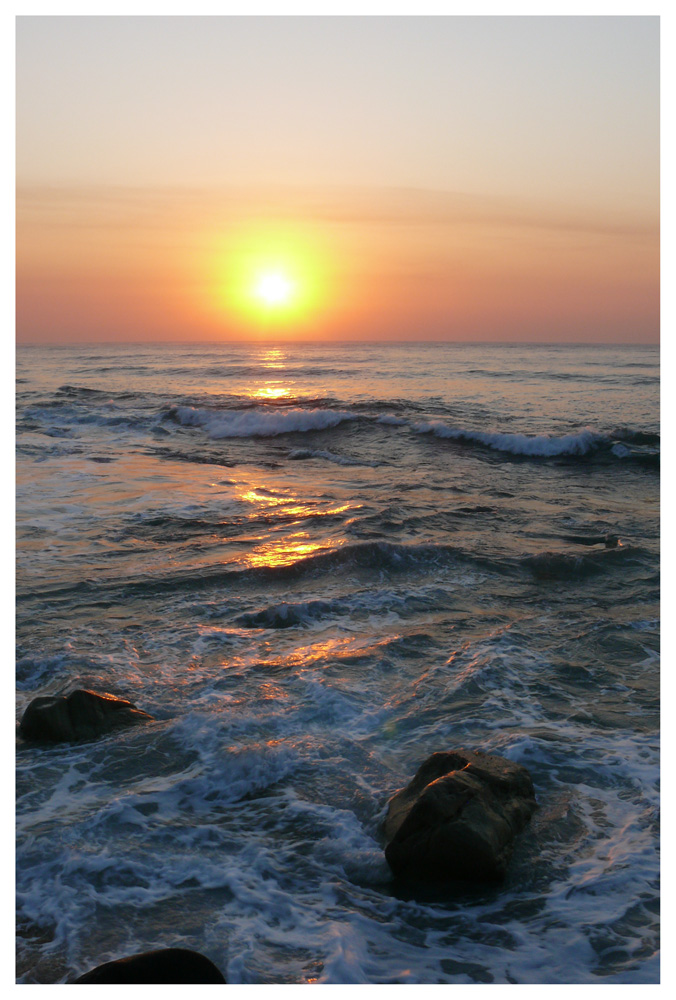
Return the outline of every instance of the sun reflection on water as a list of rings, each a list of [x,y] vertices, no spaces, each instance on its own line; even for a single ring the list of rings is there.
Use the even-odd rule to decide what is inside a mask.
[[[307,667],[331,656],[343,657],[355,644],[356,640],[351,637],[333,637],[296,647],[293,651],[284,655],[262,657],[260,663],[266,667],[283,667],[289,669]]]
[[[278,506],[287,502],[289,498],[276,496],[266,491],[265,493],[261,492],[261,488],[254,487],[242,493],[238,494],[238,499],[254,504],[265,504],[269,506]]]
[[[274,402],[276,400],[292,397],[292,391],[288,381],[280,378],[274,379],[262,379],[252,388],[248,390],[248,394],[251,399]],[[258,359],[258,364],[263,368],[280,370],[280,374],[287,367],[286,362],[287,355],[281,350],[277,348],[263,350]]]
[[[278,381],[273,382],[269,382],[262,386],[252,391],[251,396],[253,398],[265,400],[275,400],[291,396],[291,391],[287,386],[280,385]]]
[[[323,509],[317,504],[305,502],[295,495],[288,496],[281,496],[263,487],[252,487],[236,495],[238,500],[263,508],[275,508],[278,514],[306,517],[312,516],[319,518],[343,513],[351,509],[357,509],[360,505],[349,502],[350,501]],[[257,517],[260,511],[256,510],[249,515],[253,518]]]
[[[245,559],[249,566],[256,568],[266,567],[271,568],[293,565],[298,560],[307,558],[322,551],[333,550],[342,543],[336,540],[314,541],[308,541],[310,536],[303,531],[280,539],[275,539],[256,547],[246,555]]]
[[[254,526],[258,518],[267,525],[264,536],[252,537],[248,541],[257,543],[239,554],[236,561],[244,566],[259,568],[288,566],[322,552],[335,550],[346,544],[346,539],[340,534],[326,532],[329,519],[362,506],[352,501],[327,502],[325,498],[305,499],[287,486],[281,488],[248,479],[237,484],[235,491],[236,499],[251,509],[244,515]],[[306,519],[312,519],[311,533],[306,530],[298,530]]]
[[[270,368],[282,368],[286,367],[284,363],[286,355],[282,350],[274,348],[276,349],[268,349],[262,352],[260,359],[260,364],[265,367]]]

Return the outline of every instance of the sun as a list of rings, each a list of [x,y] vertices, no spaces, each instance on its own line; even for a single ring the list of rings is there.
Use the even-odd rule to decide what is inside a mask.
[[[314,223],[299,220],[292,222],[255,221],[224,227],[225,231],[214,235],[206,244],[204,262],[193,261],[192,267],[205,266],[207,278],[200,282],[209,311],[230,331],[248,336],[290,335],[294,337],[316,332],[334,302],[334,263],[332,249],[326,236]]]
[[[282,272],[265,272],[260,275],[255,282],[253,291],[255,298],[269,307],[278,307],[290,304],[294,296],[295,287],[293,281]]]

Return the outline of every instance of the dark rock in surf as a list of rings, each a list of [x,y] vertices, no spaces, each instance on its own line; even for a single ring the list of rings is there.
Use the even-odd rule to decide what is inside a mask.
[[[527,823],[536,807],[533,784],[527,769],[503,758],[479,752],[455,750],[433,754],[420,768],[410,783],[391,798],[385,823],[386,858],[396,877],[437,882],[456,880],[479,882],[502,881],[512,854],[514,837]]]
[[[27,707],[20,723],[20,733],[25,739],[58,742],[64,742],[95,738],[117,729],[143,722],[152,721],[153,717],[138,709],[131,702],[106,694],[100,694],[84,689],[77,689],[67,696],[41,697],[34,699]]]
[[[75,980],[75,984],[225,984],[226,980],[215,965],[209,959],[197,952],[188,949],[170,948],[141,953],[106,963],[99,966]]]

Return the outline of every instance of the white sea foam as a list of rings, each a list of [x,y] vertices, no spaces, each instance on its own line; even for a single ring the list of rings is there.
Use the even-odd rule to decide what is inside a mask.
[[[560,436],[548,435],[539,435],[533,436],[518,434],[473,431],[450,427],[441,421],[435,420],[413,424],[413,429],[420,433],[433,433],[437,437],[478,443],[495,450],[520,455],[535,457],[551,457],[563,455],[584,455],[608,441],[605,436],[588,430],[579,433]]]
[[[394,426],[405,426],[408,422],[406,419],[398,417],[392,414],[383,414],[377,418],[377,423]]]
[[[331,428],[344,421],[355,419],[355,414],[345,411],[326,409],[270,409],[228,410],[220,411],[203,408],[179,406],[172,411],[179,423],[185,426],[197,426],[203,428],[211,440],[216,439],[262,436],[274,436],[287,433],[315,431]]]

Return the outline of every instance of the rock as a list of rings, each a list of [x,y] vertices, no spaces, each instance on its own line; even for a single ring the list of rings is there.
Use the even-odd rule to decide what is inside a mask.
[[[27,739],[60,742],[94,738],[116,729],[146,721],[152,721],[152,716],[138,709],[131,702],[106,694],[100,694],[84,689],[77,689],[67,696],[41,697],[34,699],[25,711],[20,724],[20,734]]]
[[[199,953],[188,949],[176,948],[167,948],[141,953],[106,963],[99,966],[73,981],[77,984],[223,984],[227,981],[215,965],[207,958]]]
[[[514,837],[526,824],[536,807],[533,783],[525,768],[506,759],[479,752],[455,751],[434,753],[420,768],[410,783],[390,800],[385,824],[386,858],[394,874],[399,877],[435,882],[457,880],[484,882],[503,880],[512,853]]]

